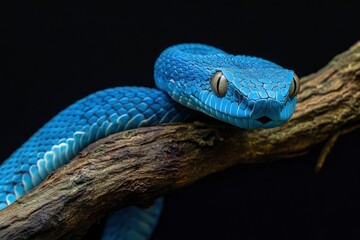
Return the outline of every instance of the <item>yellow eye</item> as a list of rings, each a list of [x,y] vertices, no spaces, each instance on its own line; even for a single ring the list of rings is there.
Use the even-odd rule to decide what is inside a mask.
[[[221,71],[218,71],[212,76],[211,81],[211,86],[214,92],[218,97],[222,97],[226,95],[228,84],[228,82],[226,78]]]
[[[298,76],[295,73],[293,79],[291,86],[290,87],[289,96],[290,98],[294,98],[298,93],[300,89],[300,84]]]

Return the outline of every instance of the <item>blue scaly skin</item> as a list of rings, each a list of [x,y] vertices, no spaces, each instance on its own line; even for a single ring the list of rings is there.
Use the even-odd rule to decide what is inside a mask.
[[[83,149],[91,143],[109,135],[120,131],[165,123],[186,121],[191,114],[188,108],[197,110],[220,120],[242,128],[267,128],[279,126],[287,121],[295,111],[296,95],[299,89],[298,77],[293,72],[261,58],[228,54],[217,48],[200,44],[180,44],[168,48],[160,55],[155,64],[154,76],[156,85],[159,89],[153,89],[141,87],[119,87],[100,91],[78,101],[61,112],[41,128],[0,166],[0,209],[4,208],[42,182],[49,174],[70,161]],[[102,239],[149,239],[161,212],[162,199],[158,199],[150,209],[140,209],[136,207],[129,207],[115,212],[109,218]]]
[[[157,87],[165,91],[176,101],[188,107],[202,112],[213,117],[241,128],[269,128],[278,126],[284,123],[291,117],[295,110],[296,100],[295,96],[299,89],[298,79],[292,70],[285,69],[269,61],[259,58],[240,55],[231,55],[213,47],[196,44],[183,44],[168,48],[162,53],[155,65],[155,79]],[[227,89],[223,97],[216,94],[219,75],[215,80],[215,88],[211,85],[212,79],[217,72],[222,73],[227,83]]]

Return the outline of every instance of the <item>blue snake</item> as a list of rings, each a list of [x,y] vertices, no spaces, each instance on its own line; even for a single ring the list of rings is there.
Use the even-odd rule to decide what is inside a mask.
[[[41,183],[49,174],[70,161],[83,149],[91,143],[120,131],[165,123],[186,121],[194,109],[225,122],[241,128],[269,128],[278,126],[286,122],[295,113],[296,97],[300,87],[298,78],[294,72],[264,59],[250,56],[229,54],[217,48],[208,45],[191,43],[174,45],[164,50],[155,62],[154,77],[157,89],[141,87],[117,87],[96,92],[72,104],[49,121],[9,157],[0,167],[0,209],[4,208]],[[147,209],[142,209],[132,206],[114,212],[107,218],[107,226],[104,230],[103,239],[149,239],[161,213],[162,197],[155,201],[153,206]]]

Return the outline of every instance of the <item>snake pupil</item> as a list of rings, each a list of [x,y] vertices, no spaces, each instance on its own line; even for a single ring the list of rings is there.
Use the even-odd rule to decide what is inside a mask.
[[[295,95],[297,88],[297,84],[295,80],[294,83],[294,89],[292,94]]]
[[[221,79],[223,75],[221,75],[218,77],[217,84],[217,92],[221,93],[220,92],[220,89],[219,88]]]

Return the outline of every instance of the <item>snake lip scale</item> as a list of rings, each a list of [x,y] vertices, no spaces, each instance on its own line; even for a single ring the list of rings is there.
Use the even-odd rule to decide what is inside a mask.
[[[199,111],[217,119],[242,128],[267,128],[279,126],[289,120],[295,111],[297,96],[300,87],[299,80],[294,72],[262,58],[229,54],[217,48],[203,44],[188,43],[175,45],[164,50],[155,62],[154,77],[157,88],[133,87],[117,87],[99,91],[79,100],[62,111],[42,127],[8,158],[0,167],[0,210],[6,207],[39,184],[52,172],[71,161],[79,152],[91,143],[117,132],[135,128],[174,122],[186,121],[192,113],[191,109]],[[159,197],[149,209],[141,209],[133,206],[118,210],[108,217],[102,239],[148,239],[156,225],[161,212],[163,200]]]

